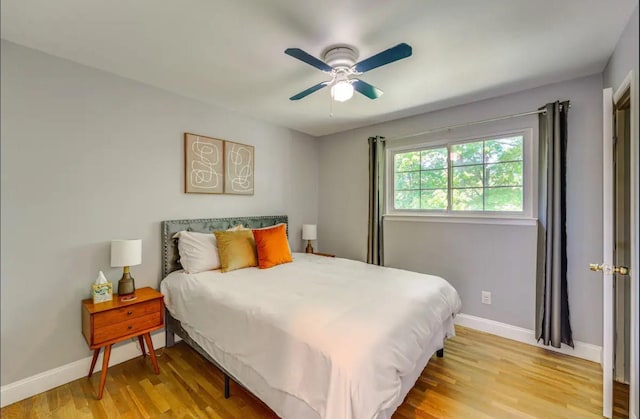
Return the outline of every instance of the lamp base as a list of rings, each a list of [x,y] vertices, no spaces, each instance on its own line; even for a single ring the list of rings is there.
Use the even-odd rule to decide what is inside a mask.
[[[308,243],[305,250],[306,253],[314,253],[314,250],[311,244],[311,240],[308,240]]]
[[[127,268],[123,273],[122,277],[118,283],[118,296],[133,294],[135,291],[135,284],[134,279],[129,272]]]

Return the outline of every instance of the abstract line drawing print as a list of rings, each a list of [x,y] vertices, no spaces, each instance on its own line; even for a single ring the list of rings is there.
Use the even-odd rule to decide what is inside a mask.
[[[216,172],[215,167],[219,162],[221,157],[219,151],[216,147],[209,144],[205,141],[201,141],[199,135],[191,145],[191,151],[195,157],[190,163],[190,175],[189,180],[192,187],[206,188],[216,189],[219,185],[220,174]]]
[[[190,193],[222,193],[224,173],[223,166],[223,141],[217,139],[186,133],[185,136],[185,192]]]
[[[225,141],[225,165],[226,169],[225,184],[225,193],[230,194],[241,194],[252,195],[254,192],[254,147],[227,141]]]

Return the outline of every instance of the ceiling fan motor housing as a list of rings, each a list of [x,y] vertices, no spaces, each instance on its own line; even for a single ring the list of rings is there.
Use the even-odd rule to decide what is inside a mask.
[[[348,70],[357,62],[358,56],[358,52],[356,48],[346,45],[335,45],[327,48],[323,53],[323,59],[327,64],[336,69]]]

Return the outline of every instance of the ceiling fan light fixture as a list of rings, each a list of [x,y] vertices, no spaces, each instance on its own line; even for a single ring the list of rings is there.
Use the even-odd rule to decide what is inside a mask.
[[[327,86],[331,87],[331,98],[336,101],[344,102],[352,98],[355,90],[369,99],[377,99],[383,94],[381,90],[358,78],[349,78],[408,57],[412,55],[412,47],[404,42],[356,63],[358,56],[358,51],[353,47],[345,44],[329,46],[322,54],[323,61],[298,48],[287,48],[284,53],[314,67],[329,75],[332,79],[317,84],[289,98],[292,102],[299,100]]]
[[[334,100],[340,102],[344,102],[352,98],[354,91],[354,87],[349,81],[345,80],[341,80],[334,84],[331,88],[331,95]]]

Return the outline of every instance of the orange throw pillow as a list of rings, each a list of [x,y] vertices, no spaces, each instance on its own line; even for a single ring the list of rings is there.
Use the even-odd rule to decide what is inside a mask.
[[[292,258],[287,238],[285,224],[280,224],[272,228],[260,229],[254,229],[253,234],[258,255],[258,268],[263,269],[270,268],[277,265],[292,262]]]

